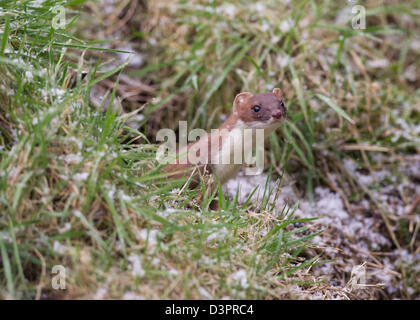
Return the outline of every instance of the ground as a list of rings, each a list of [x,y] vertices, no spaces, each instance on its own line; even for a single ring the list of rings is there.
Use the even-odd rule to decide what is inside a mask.
[[[28,1],[0,3],[0,249],[0,298],[63,299],[83,298],[108,299],[420,299],[420,219],[420,48],[420,1],[360,1],[366,11],[366,30],[352,27],[352,9],[357,2],[265,1],[142,1],[124,0],[76,1]],[[259,92],[270,91],[276,87],[282,88],[288,110],[288,121],[266,141],[265,170],[261,176],[245,176],[243,171],[209,198],[205,195],[205,184],[192,191],[184,187],[185,181],[167,181],[156,158],[158,129],[177,129],[179,120],[188,120],[188,128],[216,129],[231,111],[233,96],[242,91]],[[62,265],[66,273],[60,280],[66,289],[54,289],[58,274],[52,269]],[[65,29],[52,25],[61,7],[65,13]],[[218,210],[209,210],[209,203],[216,198]]]

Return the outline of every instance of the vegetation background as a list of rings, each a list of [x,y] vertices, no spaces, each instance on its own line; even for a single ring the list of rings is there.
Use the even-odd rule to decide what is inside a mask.
[[[360,1],[366,10],[366,29],[354,30],[351,23],[355,1],[290,1],[196,0],[192,1],[82,0],[0,0],[0,297],[4,299],[108,299],[416,299],[420,298],[420,204],[420,1]],[[168,181],[155,159],[157,130],[177,127],[178,120],[187,120],[189,128],[216,128],[230,112],[234,96],[240,91],[263,92],[278,87],[283,88],[288,109],[288,122],[266,142],[266,174],[256,177],[239,176],[209,198],[200,196],[203,187],[193,192],[184,187],[185,181]],[[65,267],[65,290],[53,289],[55,264]],[[212,198],[220,202],[218,211],[208,210]]]

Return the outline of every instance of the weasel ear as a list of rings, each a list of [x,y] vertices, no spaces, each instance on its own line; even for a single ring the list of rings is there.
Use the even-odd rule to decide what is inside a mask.
[[[234,111],[237,111],[238,107],[244,103],[245,103],[248,98],[252,96],[252,93],[247,92],[243,92],[238,94],[237,94],[234,101],[233,107]]]
[[[283,97],[282,92],[280,88],[275,88],[274,87],[273,92],[277,97],[279,100],[283,100]]]

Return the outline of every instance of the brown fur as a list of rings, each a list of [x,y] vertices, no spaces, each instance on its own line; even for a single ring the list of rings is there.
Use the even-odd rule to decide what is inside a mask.
[[[178,163],[167,165],[164,169],[166,172],[171,173],[170,178],[190,177],[192,174],[192,182],[190,185],[193,189],[199,182],[201,177],[205,175],[210,176],[214,171],[209,158],[211,154],[211,137],[219,140],[219,151],[222,145],[222,129],[226,129],[228,132],[236,128],[240,122],[246,127],[248,125],[261,125],[261,129],[268,125],[269,121],[273,121],[274,118],[280,120],[286,118],[286,109],[284,105],[282,93],[279,88],[275,88],[272,93],[266,93],[254,94],[247,92],[240,93],[235,98],[233,105],[233,112],[225,121],[221,126],[219,131],[215,133],[207,135],[207,142],[199,140],[188,145],[186,149],[188,150],[200,143],[207,143],[208,151],[208,158],[197,164],[190,163],[187,158],[187,164]],[[255,106],[261,107],[258,113],[254,111]],[[196,152],[199,157],[200,154],[200,148]],[[177,155],[187,151],[178,151]]]

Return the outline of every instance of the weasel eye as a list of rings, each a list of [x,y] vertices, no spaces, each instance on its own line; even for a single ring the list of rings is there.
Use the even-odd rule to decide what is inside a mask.
[[[261,108],[259,105],[256,105],[252,107],[252,110],[255,112],[259,112]]]
[[[284,104],[282,100],[280,103],[281,108],[282,107],[284,107]]]

